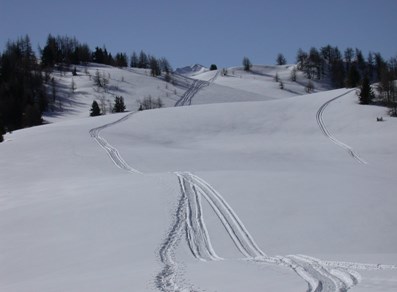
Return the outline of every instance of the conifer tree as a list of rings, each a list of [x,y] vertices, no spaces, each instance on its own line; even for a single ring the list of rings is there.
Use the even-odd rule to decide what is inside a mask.
[[[285,65],[287,63],[286,59],[283,54],[279,53],[277,56],[276,60],[276,64],[279,65]]]
[[[144,69],[148,68],[149,63],[147,54],[142,50],[141,50],[139,55],[138,64],[138,68],[142,68]]]
[[[101,113],[98,103],[94,100],[92,104],[92,106],[90,110],[90,116],[97,116],[101,115]]]
[[[252,66],[252,64],[248,57],[244,57],[242,63],[245,71],[250,71],[250,70]]]
[[[37,125],[42,123],[41,115],[47,108],[48,102],[46,94],[46,89],[44,85],[44,75],[38,63],[32,48],[29,37],[27,36],[13,42],[9,41],[6,45],[6,49],[0,56],[0,115],[2,116],[3,126],[10,130],[20,129],[26,126],[30,126]]]
[[[133,68],[137,68],[139,63],[139,59],[135,51],[132,54],[130,61],[130,67]]]
[[[159,62],[155,57],[151,56],[150,59],[150,63],[151,75],[154,77],[161,75],[161,71],[160,67]]]
[[[126,108],[124,102],[124,100],[122,96],[116,96],[115,99],[113,110],[113,112],[124,112]]]
[[[362,83],[360,92],[359,97],[360,104],[370,104],[372,100],[373,94],[372,89],[370,85],[369,78],[366,76],[365,76]]]
[[[361,78],[359,73],[355,64],[351,65],[349,70],[348,75],[346,82],[346,86],[352,88],[356,87],[359,83]]]

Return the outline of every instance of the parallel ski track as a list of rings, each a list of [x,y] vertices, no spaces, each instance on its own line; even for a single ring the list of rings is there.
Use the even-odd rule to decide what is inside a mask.
[[[322,261],[309,256],[301,255],[279,256],[273,257],[267,256],[258,246],[240,219],[232,208],[218,192],[214,188],[201,178],[189,172],[176,172],[180,184],[182,195],[187,200],[186,207],[186,238],[190,249],[193,255],[198,259],[203,261],[212,260],[223,260],[213,250],[209,235],[203,217],[200,196],[204,197],[211,207],[221,222],[236,247],[245,259],[258,263],[274,264],[286,267],[292,270],[308,283],[308,292],[317,292],[328,291],[343,292],[348,290],[358,284],[360,280],[360,275],[352,269],[396,269],[396,266],[364,264],[356,263]]]
[[[100,132],[106,128],[113,126],[117,124],[125,121],[132,116],[135,112],[132,112],[115,121],[96,128],[91,129],[89,132],[92,138],[105,150],[112,161],[117,167],[128,172],[142,174],[140,171],[135,169],[128,165],[128,163],[124,161],[122,157],[116,148],[111,145],[106,139],[100,136]]]
[[[195,196],[201,195],[206,199],[225,228],[228,234],[233,241],[238,250],[246,257],[249,258],[266,257],[265,253],[261,251],[239,218],[234,211],[221,195],[206,182],[204,180],[193,174],[188,172],[177,172],[176,174],[184,186],[188,186],[188,188],[194,190]]]
[[[208,81],[194,79],[193,82],[188,89],[182,96],[175,104],[175,107],[191,105],[193,97],[203,88],[208,86],[218,77],[219,71]]]
[[[189,247],[194,257],[202,261],[211,260],[222,260],[215,252],[212,246],[204,220],[202,210],[201,197],[198,193],[197,188],[186,180],[182,174],[176,173],[180,185],[182,196],[187,201],[186,208],[186,236]]]
[[[155,282],[156,288],[163,292],[182,291],[190,291],[190,288],[186,288],[186,284],[180,284],[177,278],[179,267],[175,259],[174,253],[184,233],[188,244],[193,256],[202,261],[225,260],[217,255],[212,245],[209,234],[204,220],[202,204],[202,196],[206,200],[221,222],[236,247],[245,259],[261,264],[274,264],[286,267],[292,270],[304,280],[308,286],[307,292],[345,292],[359,283],[361,276],[354,270],[384,270],[397,269],[396,265],[369,264],[348,262],[326,261],[303,255],[278,256],[272,257],[266,255],[258,246],[236,213],[226,201],[211,185],[201,178],[189,172],[175,172],[179,182],[181,194],[173,219],[172,225],[159,249],[159,256],[164,268],[156,275]],[[118,120],[90,130],[91,137],[105,150],[112,161],[117,167],[128,172],[143,175],[139,170],[133,168],[124,161],[118,150],[99,134],[104,129],[125,121],[135,113],[129,113]],[[323,121],[322,116],[324,110],[329,103],[349,93],[349,91],[326,102],[317,113],[317,120],[321,129],[326,136],[338,145],[343,144],[345,149],[351,149],[351,155],[361,163],[365,163],[350,147],[335,139],[328,131]]]
[[[323,115],[324,111],[329,104],[338,99],[348,94],[353,91],[354,91],[354,89],[348,91],[333,98],[323,104],[319,109],[316,114],[316,119],[321,131],[322,131],[324,135],[334,143],[345,150],[358,162],[362,164],[367,164],[367,162],[361,158],[360,157],[351,147],[342,142],[337,139],[331,134],[327,128],[323,119]]]
[[[175,106],[182,106],[191,105],[193,97],[198,93],[198,91],[207,86],[210,84],[208,81],[196,80],[194,80],[192,84],[188,89],[176,103]]]

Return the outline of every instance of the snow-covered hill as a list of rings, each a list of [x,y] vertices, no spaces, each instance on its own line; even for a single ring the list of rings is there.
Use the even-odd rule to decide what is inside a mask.
[[[212,70],[196,75],[194,80],[179,76],[175,86],[148,76],[146,71],[88,67],[92,76],[97,69],[111,75],[108,91],[99,93],[82,67],[74,80],[78,87],[73,95],[65,94],[72,76],[55,76],[65,89],[62,115],[47,117],[53,124],[14,132],[5,136],[7,142],[0,144],[0,259],[0,291],[345,291],[352,287],[354,291],[395,291],[397,287],[397,252],[395,176],[397,165],[395,132],[397,121],[391,118],[382,123],[376,122],[376,117],[384,115],[384,108],[358,105],[355,92],[343,89],[303,95],[305,80],[300,76],[301,85],[288,81],[290,67],[253,66],[253,74],[231,67],[226,76]],[[106,115],[94,118],[87,117],[92,100],[99,94],[124,96],[130,113]],[[168,108],[135,113],[137,99],[148,94],[163,98]],[[285,90],[281,90],[273,80],[275,72],[285,81]],[[327,85],[314,84],[318,91]],[[180,100],[179,107],[173,107]]]
[[[117,68],[105,65],[91,64],[88,66],[77,66],[77,76],[73,76],[71,72],[63,73],[56,71],[51,75],[55,83],[55,98],[53,101],[53,83],[49,81],[48,88],[49,94],[52,104],[45,115],[45,119],[50,122],[62,121],[66,119],[86,117],[89,116],[89,110],[93,101],[94,100],[103,105],[107,113],[111,113],[112,105],[116,96],[123,96],[128,111],[137,110],[139,106],[138,101],[150,96],[155,99],[160,98],[163,102],[165,106],[173,106],[188,87],[191,81],[183,83],[182,80],[173,84],[165,81],[159,78],[154,78],[150,76],[150,70],[146,69],[128,68]],[[108,81],[106,88],[102,88],[95,85],[94,79],[97,74]],[[75,90],[71,89],[74,82]]]
[[[176,74],[184,75],[185,76],[192,77],[199,74],[209,71],[209,69],[199,64],[193,64],[195,65],[186,66],[181,68],[177,68],[175,71]]]

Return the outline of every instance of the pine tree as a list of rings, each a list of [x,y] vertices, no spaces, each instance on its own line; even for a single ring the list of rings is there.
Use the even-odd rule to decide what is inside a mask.
[[[373,93],[372,89],[370,85],[369,79],[366,75],[364,78],[362,83],[360,92],[359,97],[360,104],[370,104],[372,100],[373,96]]]
[[[308,57],[308,54],[305,52],[300,48],[297,53],[296,59],[297,65],[298,66],[297,69],[299,70],[303,70]]]
[[[252,66],[252,64],[248,57],[244,57],[242,63],[245,71],[250,71],[250,70]]]
[[[279,65],[285,65],[287,63],[286,59],[283,54],[279,53],[277,56],[276,60],[276,64]]]
[[[124,112],[126,108],[124,102],[124,100],[122,96],[116,96],[115,99],[113,110],[113,112]]]
[[[124,53],[117,53],[115,57],[115,64],[116,66],[121,68],[123,67],[127,67],[128,65],[128,59],[126,54]]]
[[[356,87],[359,83],[361,78],[360,73],[359,73],[355,64],[354,64],[352,65],[351,65],[349,70],[348,75],[346,82],[346,86],[352,88]]]
[[[101,115],[101,113],[98,103],[94,100],[92,104],[92,106],[90,110],[90,116],[97,116]]]
[[[57,63],[61,61],[60,50],[58,43],[55,37],[52,37],[50,33],[47,39],[47,41],[46,45],[41,52],[41,65],[44,67],[48,67],[52,68]]]
[[[135,68],[138,67],[139,61],[139,59],[135,51],[132,54],[130,61],[130,66],[131,68]]]
[[[163,57],[158,60],[161,71],[167,73],[165,74],[170,74],[172,71],[172,67],[169,62],[165,57]]]
[[[155,57],[151,56],[150,59],[150,63],[151,75],[154,77],[161,75],[161,71],[160,67],[159,62]]]
[[[7,129],[12,130],[23,128],[26,125],[31,126],[41,124],[42,122],[41,116],[43,112],[47,108],[48,102],[46,95],[46,89],[44,85],[44,75],[34,53],[28,35],[13,42],[9,41],[6,45],[6,49],[0,56],[0,114],[2,117],[3,124]]]
[[[138,64],[138,68],[142,68],[144,69],[148,68],[149,64],[149,59],[145,52],[144,53],[142,49],[139,55]]]

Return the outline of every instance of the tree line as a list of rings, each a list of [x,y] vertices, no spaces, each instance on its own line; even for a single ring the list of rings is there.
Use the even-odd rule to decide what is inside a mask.
[[[172,68],[166,57],[156,58],[155,56],[145,53],[142,49],[139,54],[134,51],[129,59],[127,53],[119,52],[114,56],[105,48],[95,47],[95,51],[91,51],[88,45],[80,42],[74,37],[62,36],[55,37],[50,34],[47,39],[46,44],[42,50],[40,47],[41,61],[42,67],[51,68],[58,64],[75,65],[86,64],[90,62],[118,67],[128,67],[129,60],[130,58],[130,67],[137,68],[151,69],[153,73],[152,76],[159,76],[163,72],[171,72]]]
[[[86,43],[79,42],[75,37],[61,36],[53,36],[49,34],[43,48],[39,47],[39,57],[37,57],[32,47],[29,35],[7,43],[4,51],[0,53],[0,143],[3,139],[3,134],[19,129],[42,124],[43,122],[42,115],[49,107],[49,95],[45,86],[50,82],[50,72],[56,68],[60,70],[70,70],[70,65],[86,65],[91,62],[119,67],[128,67],[129,61],[131,67],[150,69],[151,76],[158,76],[165,72],[165,81],[171,81],[172,67],[166,58],[157,58],[142,51],[138,54],[133,52],[130,59],[126,53],[118,52],[114,56],[105,48],[96,47],[93,52]]]
[[[360,49],[348,47],[342,53],[337,46],[328,45],[318,48],[312,46],[308,52],[298,48],[296,56],[296,66],[291,73],[291,80],[295,82],[297,77],[296,73],[299,69],[309,80],[307,89],[310,93],[309,85],[313,86],[310,80],[322,80],[326,78],[331,81],[333,88],[341,88],[345,87],[349,88],[360,87],[359,101],[363,104],[369,104],[373,102],[375,95],[370,85],[376,83],[376,88],[379,93],[377,102],[390,108],[392,116],[397,116],[397,56],[385,61],[380,52],[371,52],[365,57]],[[242,63],[244,70],[250,71],[252,66],[251,60],[244,56]],[[285,65],[287,61],[283,54],[279,53],[276,58],[276,65]],[[280,82],[280,89],[284,85]]]
[[[370,84],[377,83],[376,89],[379,93],[378,102],[391,108],[394,117],[397,113],[396,109],[397,105],[397,89],[395,80],[397,80],[397,56],[385,61],[380,52],[371,52],[365,57],[360,49],[356,48],[355,49],[348,47],[342,52],[336,47],[329,45],[319,48],[312,47],[308,52],[299,49],[296,57],[297,69],[303,72],[308,79],[315,79],[320,80],[329,77],[334,88],[340,88],[345,87],[349,88],[360,87],[359,101],[363,104],[370,104],[374,97]]]
[[[27,36],[12,42],[8,42],[5,49],[0,58],[0,140],[7,130],[8,132],[26,127],[38,125],[42,123],[42,113],[48,108],[48,100],[41,67],[33,51],[29,37]]]
[[[380,83],[380,90],[382,95],[389,96],[393,81],[397,79],[397,56],[385,61],[380,52],[371,52],[365,57],[360,49],[348,47],[342,53],[337,46],[327,45],[319,48],[311,47],[309,51],[298,49],[296,56],[296,60],[297,70],[304,72],[306,78],[314,80],[330,79],[334,88],[340,88],[344,87],[351,88],[361,85],[364,78],[368,79],[370,83]],[[283,54],[279,53],[276,58],[276,65],[285,65],[287,61]],[[250,71],[252,64],[248,58],[244,57],[242,63],[244,70]]]
[[[307,78],[320,80],[329,75],[335,88],[348,87],[356,87],[366,76],[372,82],[379,82],[386,77],[389,73],[395,74],[395,65],[397,61],[395,57],[386,62],[380,53],[369,52],[366,58],[360,49],[346,48],[343,53],[336,47],[328,45],[318,49],[313,47],[307,52],[301,49],[298,50],[296,58],[298,69],[304,72]]]

